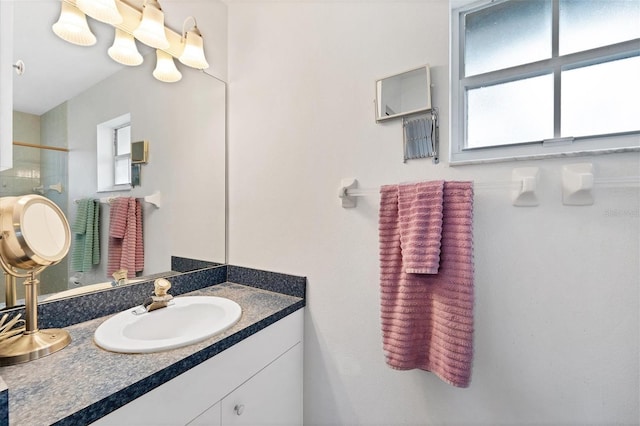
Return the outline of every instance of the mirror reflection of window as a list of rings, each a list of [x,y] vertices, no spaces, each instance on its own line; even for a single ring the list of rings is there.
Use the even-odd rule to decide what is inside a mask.
[[[131,189],[131,114],[125,114],[97,125],[97,191],[102,192],[127,190]]]
[[[128,123],[121,127],[114,129],[114,181],[115,185],[131,184],[131,127],[130,123]]]

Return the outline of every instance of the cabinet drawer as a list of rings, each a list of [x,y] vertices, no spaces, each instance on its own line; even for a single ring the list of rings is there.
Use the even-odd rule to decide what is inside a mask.
[[[226,426],[297,426],[302,425],[303,384],[302,375],[302,343],[297,344],[231,393],[221,401],[221,425]]]

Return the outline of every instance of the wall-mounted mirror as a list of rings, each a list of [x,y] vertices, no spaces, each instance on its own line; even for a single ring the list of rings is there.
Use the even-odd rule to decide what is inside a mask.
[[[431,110],[431,83],[430,70],[428,65],[394,75],[383,78],[376,81],[376,99],[375,103],[376,111],[376,121],[381,121],[427,111]]]
[[[25,74],[13,77],[14,107],[14,168],[0,173],[0,197],[39,194],[53,200],[64,212],[72,226],[77,217],[79,199],[102,199],[106,194],[97,192],[96,125],[125,114],[131,114],[131,141],[149,141],[153,146],[153,160],[144,166],[144,178],[140,185],[127,191],[107,193],[109,197],[124,196],[140,199],[154,193],[162,193],[162,208],[142,202],[145,258],[142,276],[151,276],[171,271],[171,255],[220,263],[225,263],[225,84],[205,73],[177,64],[184,77],[178,83],[163,83],[153,78],[156,53],[138,42],[138,48],[144,56],[143,65],[128,68],[111,60],[106,52],[113,42],[114,32],[112,27],[91,19],[88,23],[99,41],[92,47],[83,47],[72,45],[56,37],[50,28],[60,15],[60,0],[14,0],[14,62],[21,58],[25,64]],[[216,58],[225,54],[224,33],[224,5],[215,1],[185,0],[162,2],[167,27],[180,33],[185,16],[196,15],[205,41],[205,50],[212,65],[211,72],[215,74]],[[109,203],[100,203],[100,262],[88,271],[72,271],[69,258],[43,272],[40,278],[41,296],[113,279],[106,274],[109,237]],[[141,8],[142,0],[130,0],[132,6]],[[0,307],[3,301],[4,289],[0,289]],[[18,299],[24,286],[18,283]]]

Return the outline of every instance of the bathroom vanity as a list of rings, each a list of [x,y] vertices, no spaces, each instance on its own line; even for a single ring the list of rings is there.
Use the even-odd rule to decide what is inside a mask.
[[[191,281],[186,273],[176,279],[173,286],[177,298],[201,295],[225,297],[235,301],[242,307],[242,316],[238,323],[223,333],[196,344],[168,351],[146,354],[124,354],[105,351],[93,343],[93,333],[108,315],[64,327],[71,333],[72,343],[62,351],[34,361],[0,369],[0,374],[8,389],[8,425],[47,424],[73,425],[82,424],[113,425],[139,424],[204,425],[255,425],[267,421],[273,424],[302,424],[302,358],[305,279],[224,265],[226,270],[221,282],[212,284],[202,277],[202,271]],[[181,293],[181,283],[200,283],[198,289]]]
[[[221,353],[115,411],[93,424],[101,426],[111,425],[115,426],[147,424],[160,425],[258,425],[263,424],[302,425],[302,338],[303,310],[299,310]]]

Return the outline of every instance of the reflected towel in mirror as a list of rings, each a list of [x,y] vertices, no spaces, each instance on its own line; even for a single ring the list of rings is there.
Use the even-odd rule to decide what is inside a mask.
[[[133,278],[136,276],[136,272],[141,272],[144,268],[144,253],[142,219],[142,211],[140,201],[134,198],[128,197],[121,197],[110,201],[109,246],[107,276],[111,277],[114,272],[120,269],[128,269],[127,278]]]
[[[72,244],[71,269],[78,272],[86,272],[91,270],[94,265],[98,265],[100,261],[100,251],[99,226],[100,208],[99,203],[92,199],[82,199],[77,202],[78,206],[76,217],[71,227],[74,237],[74,243]]]

